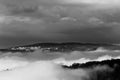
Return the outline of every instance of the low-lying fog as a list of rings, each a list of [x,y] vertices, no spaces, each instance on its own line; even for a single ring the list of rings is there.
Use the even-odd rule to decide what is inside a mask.
[[[79,63],[83,63],[91,61],[100,61],[115,58],[120,58],[120,52],[118,51],[109,51],[101,50],[85,52],[80,52],[76,51],[69,53],[53,52],[55,53],[43,53],[43,52],[39,50],[32,53],[1,53],[0,60],[0,80],[90,80],[89,77],[89,76],[92,71],[91,69],[78,69],[72,70],[63,68],[62,65],[62,64],[67,65],[71,65],[76,62]],[[98,70],[105,69],[112,70],[106,65],[102,66],[96,66],[94,70]]]

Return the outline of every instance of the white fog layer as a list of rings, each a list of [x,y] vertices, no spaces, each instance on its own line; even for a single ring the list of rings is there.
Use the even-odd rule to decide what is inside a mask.
[[[81,69],[73,70],[68,70],[63,68],[62,65],[62,64],[67,65],[71,65],[75,63],[84,63],[92,61],[99,61],[115,59],[120,59],[120,57],[119,52],[106,51],[102,51],[84,52],[75,51],[70,53],[64,53],[60,52],[54,53],[42,53],[41,51],[37,51],[35,52],[26,54],[26,55],[22,53],[7,53],[1,54],[0,63],[0,80],[85,80],[82,78],[87,78],[89,77],[88,73],[92,70],[79,68]],[[94,53],[94,58],[93,56]],[[107,67],[106,65],[105,67]]]

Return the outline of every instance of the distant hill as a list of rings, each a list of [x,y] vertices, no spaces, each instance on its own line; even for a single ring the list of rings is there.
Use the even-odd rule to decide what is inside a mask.
[[[64,52],[79,51],[94,51],[101,47],[104,49],[113,50],[120,50],[120,46],[118,45],[109,44],[105,43],[107,44],[103,43],[82,43],[72,42],[69,42],[65,43],[39,43],[28,45],[19,46],[13,47],[6,49],[0,49],[0,51],[5,52],[11,51],[12,52],[31,52],[37,50],[47,51],[56,52]]]

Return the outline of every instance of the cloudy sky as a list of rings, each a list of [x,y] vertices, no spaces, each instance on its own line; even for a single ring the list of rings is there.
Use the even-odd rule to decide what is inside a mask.
[[[88,42],[105,42],[120,43],[120,37],[119,39],[120,33],[120,14],[119,16],[120,10],[120,1],[118,0],[0,0],[0,48],[3,48],[18,45],[40,42],[60,42],[69,41]]]

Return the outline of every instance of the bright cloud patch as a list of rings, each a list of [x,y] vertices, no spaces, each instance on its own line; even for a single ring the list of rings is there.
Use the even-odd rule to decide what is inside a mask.
[[[116,3],[120,2],[119,0],[65,0],[66,2],[71,3],[88,3],[91,4],[89,3],[94,4],[118,4]]]
[[[81,59],[68,61],[62,58],[57,60],[55,60],[55,63],[59,64],[68,65],[69,66],[75,63],[82,63],[80,64],[89,62],[94,61],[100,61],[109,60],[116,59],[120,59],[120,56],[116,57],[112,57],[107,55],[104,56],[102,56],[96,59],[82,58]]]
[[[0,71],[7,70],[11,70],[15,68],[24,66],[28,64],[28,62],[26,61],[22,61],[13,59],[9,59],[3,58],[4,59],[0,59]]]
[[[80,69],[73,70],[62,68],[61,64],[68,65],[72,65],[74,63],[85,63],[91,61],[95,61],[110,60],[114,58],[115,59],[120,59],[120,57],[118,56],[115,57],[115,53],[117,56],[119,53],[118,51],[118,54],[114,52],[106,51],[101,51],[103,50],[96,52],[88,52],[84,53],[80,52],[64,53],[47,53],[43,53],[39,51],[33,53],[29,53],[25,55],[26,54],[16,53],[6,53],[1,55],[0,62],[0,80],[87,80],[85,79],[83,78],[88,78],[90,72],[95,69],[84,69],[80,68]],[[101,54],[104,56],[95,57],[94,59],[90,58],[90,55],[98,55]],[[104,67],[98,66],[99,69],[101,69]],[[110,69],[107,66],[105,69],[107,68]],[[103,53],[107,53],[106,55]],[[96,66],[95,70],[97,68]],[[114,54],[113,56],[111,55]],[[88,80],[90,79],[86,79]],[[69,60],[70,59],[72,60]]]
[[[43,61],[39,62],[32,63],[21,68],[13,70],[14,71],[5,72],[1,72],[0,75],[0,80],[58,80],[58,75],[60,71],[59,72],[59,68],[58,68],[53,64],[49,62],[41,62]]]
[[[1,15],[0,18],[0,23],[3,23],[8,24],[14,21],[22,22],[27,23],[34,23],[41,22],[41,20],[35,19],[28,17],[16,16],[11,16]]]
[[[64,70],[61,66],[50,61],[38,61],[32,62],[23,66],[20,65],[24,63],[24,61],[21,61],[21,64],[20,61],[15,60],[11,63],[11,59],[9,59],[10,61],[8,61],[9,63],[7,64],[11,64],[12,65],[12,64],[16,65],[19,64],[19,68],[17,65],[16,68],[9,70],[5,70],[0,72],[0,80],[80,80],[78,79],[82,80],[82,77],[87,75],[86,72],[87,71],[81,70],[83,69],[77,70]],[[3,62],[5,62],[4,60]]]

